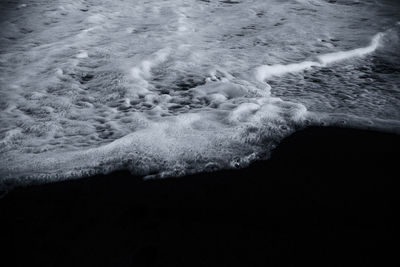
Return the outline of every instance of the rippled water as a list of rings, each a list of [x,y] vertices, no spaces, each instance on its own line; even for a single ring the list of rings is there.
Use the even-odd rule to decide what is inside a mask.
[[[180,0],[155,1],[57,0],[1,1],[0,8],[0,172],[2,185],[37,181],[76,178],[117,169],[129,169],[135,174],[161,177],[245,166],[255,159],[268,158],[269,152],[283,137],[308,124],[345,125],[400,132],[400,65],[400,5],[397,1],[313,0],[184,1]]]

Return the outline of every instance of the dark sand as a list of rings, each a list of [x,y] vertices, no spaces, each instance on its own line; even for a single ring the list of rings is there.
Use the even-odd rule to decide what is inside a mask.
[[[145,181],[126,172],[118,172],[105,176],[16,189],[0,200],[1,236],[1,266],[236,266],[394,266],[399,262],[397,245],[392,245],[398,222],[393,219],[400,207],[395,200],[399,191],[398,183],[400,140],[398,135],[340,128],[310,128],[299,132],[286,139],[275,151],[271,160],[256,163],[246,169],[195,175],[190,177]]]

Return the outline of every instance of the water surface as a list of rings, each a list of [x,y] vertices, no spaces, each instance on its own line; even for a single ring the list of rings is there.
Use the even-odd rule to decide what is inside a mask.
[[[2,185],[8,184],[76,178],[128,168],[133,174],[161,177],[245,166],[257,159],[265,159],[282,138],[307,125],[342,125],[396,132],[400,132],[400,66],[400,5],[397,1],[311,0],[184,1],[180,0],[155,1],[57,0],[1,1],[0,12],[0,171]]]

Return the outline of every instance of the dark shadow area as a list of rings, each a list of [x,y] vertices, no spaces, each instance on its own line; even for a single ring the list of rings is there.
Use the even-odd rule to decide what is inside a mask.
[[[188,177],[144,181],[125,172],[118,172],[105,176],[16,189],[0,200],[1,242],[3,246],[1,260],[3,266],[259,266],[395,266],[398,261],[397,250],[393,245],[395,229],[398,225],[393,216],[399,207],[396,201],[398,193],[398,154],[400,150],[400,139],[398,135],[359,130],[334,128],[307,128],[285,139],[275,151],[271,160],[256,163],[245,169],[195,175]]]

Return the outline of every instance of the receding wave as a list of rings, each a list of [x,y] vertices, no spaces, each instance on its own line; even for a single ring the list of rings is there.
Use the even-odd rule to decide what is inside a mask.
[[[369,2],[350,5],[328,1],[237,1],[192,1],[191,6],[177,0],[161,1],[98,1],[95,5],[84,1],[56,0],[40,5],[29,4],[19,5],[13,2],[1,3],[0,15],[0,187],[11,187],[16,185],[76,178],[128,168],[133,174],[149,177],[167,177],[246,166],[255,160],[268,158],[272,150],[284,137],[308,125],[336,125],[399,132],[400,109],[398,51],[400,36],[395,7],[383,5],[373,5]],[[379,20],[381,13],[393,12],[393,19]]]

